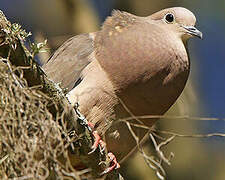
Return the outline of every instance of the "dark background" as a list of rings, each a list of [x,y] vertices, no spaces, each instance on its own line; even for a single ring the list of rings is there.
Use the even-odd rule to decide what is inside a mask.
[[[33,35],[31,39],[39,42],[47,39],[51,52],[43,54],[37,58],[41,61],[44,62],[54,50],[70,37],[79,33],[90,32],[98,30],[106,17],[110,15],[112,9],[118,9],[127,11],[140,16],[146,16],[164,8],[176,6],[182,6],[191,10],[197,16],[197,27],[203,32],[204,40],[192,39],[189,43],[189,48],[191,60],[191,77],[184,92],[175,105],[168,114],[173,115],[188,115],[192,117],[215,117],[220,119],[215,121],[205,120],[204,121],[196,120],[169,119],[161,120],[157,125],[164,130],[169,130],[185,134],[203,134],[217,132],[225,133],[225,94],[225,0],[194,0],[196,1],[185,0],[92,0],[0,0],[0,8],[11,22],[16,22],[22,25],[27,31],[31,31]],[[225,180],[225,138],[212,137],[203,139],[195,138],[178,138],[166,147],[167,152],[173,151],[175,154],[171,167],[165,166],[168,175],[168,179],[179,180],[197,180],[201,179],[210,180]],[[125,179],[140,180],[157,179],[153,170],[146,166],[142,157],[138,155],[131,158],[127,163],[123,163],[121,171]],[[150,148],[150,140],[145,148],[148,152]]]

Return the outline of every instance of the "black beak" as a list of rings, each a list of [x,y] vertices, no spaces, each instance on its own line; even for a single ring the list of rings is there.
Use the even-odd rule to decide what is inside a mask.
[[[203,38],[203,36],[202,32],[198,30],[198,29],[193,26],[182,26],[187,32],[189,34],[197,37],[201,39]]]

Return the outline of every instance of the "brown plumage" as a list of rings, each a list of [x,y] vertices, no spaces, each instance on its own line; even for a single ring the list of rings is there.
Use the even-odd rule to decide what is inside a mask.
[[[192,12],[184,8],[177,7],[162,10],[147,17],[140,17],[124,12],[114,11],[111,17],[107,18],[100,31],[94,33],[79,35],[70,39],[59,48],[43,68],[48,76],[55,82],[61,82],[63,87],[68,89],[69,93],[66,95],[73,106],[78,101],[80,105],[80,111],[85,115],[88,120],[94,124],[97,131],[102,135],[106,132],[108,148],[119,153],[121,159],[135,144],[124,123],[116,123],[112,127],[114,120],[132,116],[126,109],[127,107],[134,116],[149,115],[162,115],[172,106],[183,90],[189,75],[190,65],[189,58],[187,52],[187,40],[192,36],[202,37],[201,32],[194,28],[196,19]],[[108,135],[116,129],[120,134],[120,138],[116,140]],[[155,121],[155,119],[143,120],[146,125],[151,126]],[[117,143],[122,147],[115,149]],[[143,130],[139,135],[143,137]]]

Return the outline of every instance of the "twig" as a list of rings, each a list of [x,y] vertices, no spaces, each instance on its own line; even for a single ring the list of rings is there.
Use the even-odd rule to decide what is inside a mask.
[[[156,174],[160,180],[164,180],[166,175],[165,171],[161,165],[161,163],[156,161],[152,158],[146,155],[143,149],[143,148],[140,147],[139,139],[136,135],[132,128],[131,127],[130,123],[128,122],[126,122],[126,124],[130,132],[135,140],[139,151],[142,155],[144,158],[144,159],[149,167],[156,171]]]
[[[0,164],[6,160],[9,156],[8,154],[6,155],[1,159],[0,160]]]
[[[92,171],[90,168],[88,168],[77,172],[77,174],[81,176],[82,175],[88,173]]]
[[[150,130],[152,134],[153,133],[160,133],[174,136],[179,137],[185,137],[189,138],[187,137],[194,138],[200,138],[215,137],[225,137],[225,133],[217,133],[201,134],[189,134],[191,135],[185,134],[181,134],[174,132],[170,131],[166,131],[158,130],[152,128],[145,125],[143,125],[132,123],[128,123],[131,125],[135,127],[146,129]],[[158,137],[160,137],[159,135]],[[161,137],[160,139],[162,139]],[[155,137],[155,134],[154,135]]]
[[[154,145],[156,151],[161,160],[164,160],[162,161],[169,165],[171,165],[171,162],[170,164],[169,159],[164,156],[164,154],[160,149],[161,147],[166,145],[170,142],[176,137],[174,136],[172,136],[165,141],[161,142],[158,146],[157,143],[153,135],[150,133],[149,135]]]
[[[35,177],[32,175],[25,175],[27,176],[23,176],[14,178],[10,178],[10,180],[22,180],[31,179]]]
[[[138,116],[135,116],[129,109],[125,104],[120,98],[118,98],[121,104],[127,112],[131,117],[132,119],[130,120],[134,120],[134,119],[141,124],[143,124],[143,122],[139,120]],[[119,121],[118,120],[118,122],[119,122]]]
[[[125,119],[133,120],[133,117],[129,118],[126,118],[122,120],[120,120],[126,124],[131,134],[135,140],[137,145],[136,146],[135,148],[138,148],[139,152],[141,153],[149,167],[156,171],[156,173],[157,177],[161,180],[164,180],[166,176],[165,170],[163,168],[161,164],[163,162],[164,162],[169,165],[171,165],[170,161],[173,156],[174,158],[174,154],[171,152],[168,158],[166,158],[163,152],[160,148],[161,148],[169,143],[177,137],[187,137],[204,138],[216,136],[225,137],[225,134],[221,133],[202,134],[186,135],[179,134],[174,132],[164,131],[157,130],[147,126],[140,124],[131,123],[126,120]],[[132,126],[145,129],[148,130],[149,135],[154,145],[154,146],[159,158],[159,161],[157,161],[150,157],[145,154],[143,150],[140,146],[140,142],[138,137],[133,130],[131,126]],[[156,134],[156,133],[160,133],[172,136],[165,140],[163,138]],[[155,136],[160,139],[163,140],[159,145],[158,145],[154,137]],[[130,153],[127,155],[128,156]]]
[[[194,138],[200,138],[215,137],[225,137],[225,133],[217,133],[201,134],[193,134],[189,135],[185,134],[181,134],[169,131],[153,130],[152,131],[164,134],[176,136],[174,137],[179,137]]]
[[[193,117],[185,115],[183,116],[175,116],[159,115],[146,115],[144,116],[137,116],[133,117],[133,116],[131,117],[119,119],[119,121],[128,121],[136,119],[136,118],[141,119],[176,119],[191,120],[206,121],[216,121],[220,120],[225,121],[225,118],[218,118],[212,117],[214,118],[206,117]]]
[[[71,177],[76,180],[80,180],[80,177],[78,177],[73,173],[69,173],[65,171],[62,169],[61,171],[63,175],[65,175],[69,177]]]

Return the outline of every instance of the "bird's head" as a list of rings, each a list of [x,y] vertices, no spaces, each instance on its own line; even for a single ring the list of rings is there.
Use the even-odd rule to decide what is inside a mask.
[[[168,8],[160,11],[149,16],[151,20],[154,20],[163,25],[164,25],[167,30],[170,30],[177,34],[183,41],[184,42],[186,42],[189,38],[194,36],[199,38],[202,39],[202,32],[200,31],[195,27],[196,19],[195,15],[192,12],[185,8],[179,7],[176,7],[172,8]]]

